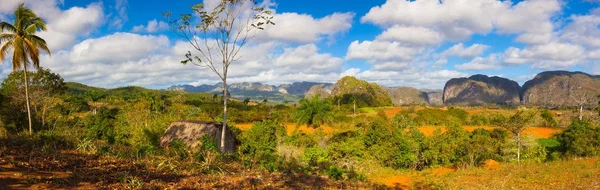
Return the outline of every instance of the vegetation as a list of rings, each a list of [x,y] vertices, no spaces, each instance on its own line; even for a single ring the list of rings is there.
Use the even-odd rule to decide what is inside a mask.
[[[192,24],[196,21],[192,14],[184,14],[177,20],[169,21],[172,30],[179,36],[186,39],[195,49],[200,55],[196,56],[189,51],[185,56],[187,58],[180,63],[184,64],[191,63],[198,66],[207,67],[218,76],[223,83],[223,124],[220,147],[224,150],[225,144],[225,133],[227,125],[227,108],[228,92],[227,79],[229,67],[235,60],[239,59],[238,53],[246,44],[251,31],[255,29],[263,30],[266,25],[274,24],[272,21],[271,11],[267,10],[263,7],[256,7],[253,1],[249,0],[226,0],[221,2],[211,10],[207,10],[203,4],[197,4],[192,7],[194,14],[199,16],[199,24]],[[249,15],[245,10],[247,5],[253,6]],[[164,13],[165,17],[170,18],[171,12]],[[208,42],[210,38],[215,42]]]
[[[0,60],[4,61],[8,57],[7,53],[12,49],[12,59],[13,73],[20,69],[23,69],[25,96],[25,100],[29,125],[29,133],[32,134],[32,121],[28,88],[27,67],[32,66],[39,69],[40,62],[39,58],[40,54],[40,50],[44,51],[50,55],[50,51],[45,40],[34,34],[39,30],[46,31],[46,25],[45,21],[36,15],[32,10],[25,7],[22,2],[14,12],[15,19],[13,24],[5,22],[0,22],[0,44],[2,45],[0,49]]]
[[[523,108],[519,110],[454,107],[445,108],[407,107],[395,112],[377,106],[386,106],[392,103],[381,96],[387,92],[377,85],[346,77],[335,87],[344,95],[322,98],[302,99],[298,105],[269,105],[265,98],[262,103],[250,104],[251,100],[228,102],[227,89],[221,99],[215,94],[191,93],[152,90],[133,86],[110,89],[95,88],[75,83],[65,83],[61,76],[47,69],[39,68],[35,71],[26,71],[26,63],[38,67],[39,44],[35,49],[26,48],[29,57],[20,57],[26,80],[21,80],[20,73],[13,72],[1,82],[0,89],[0,165],[2,169],[0,187],[15,188],[50,188],[164,189],[171,188],[194,189],[228,188],[257,189],[302,189],[319,188],[380,189],[386,187],[425,189],[474,187],[479,188],[596,188],[600,174],[600,123],[596,117],[579,118],[578,110],[561,110],[574,112],[567,121],[569,125],[563,126],[553,110],[538,110],[534,108]],[[228,123],[238,148],[234,153],[222,153],[223,142],[217,142],[218,134],[208,134],[201,137],[196,146],[188,146],[180,139],[161,145],[161,137],[169,124],[182,120],[214,121]],[[200,31],[215,32],[207,27],[237,27],[219,16],[228,14],[244,1],[225,1],[212,12],[204,12],[202,5],[193,6],[201,17]],[[15,14],[22,14],[16,25],[28,23],[25,34],[30,36],[1,35],[15,37],[17,41],[30,38],[36,40],[32,33],[43,28],[36,16],[21,5]],[[525,133],[532,125],[545,125],[558,132],[540,138]],[[192,15],[185,15],[174,23],[181,32],[193,32]],[[227,66],[234,60],[235,55],[226,58],[222,79],[226,85]],[[187,62],[199,64],[211,58],[191,58],[189,53]],[[269,22],[270,17],[257,17],[265,21],[250,26],[259,29]],[[244,42],[229,41],[226,35],[225,44],[240,48]],[[413,183],[400,184],[396,178],[413,178]],[[268,11],[257,7],[254,12],[269,15]],[[2,23],[3,31],[11,27]],[[238,18],[237,13],[232,13],[231,18]],[[356,113],[355,104],[362,107]],[[380,182],[381,175],[388,175]]]
[[[330,124],[333,120],[333,116],[332,111],[331,104],[328,100],[323,100],[318,96],[313,96],[311,100],[303,99],[299,102],[300,106],[292,116],[293,119],[296,120],[297,124],[304,125],[302,124],[312,127],[316,128],[322,125],[326,124]]]

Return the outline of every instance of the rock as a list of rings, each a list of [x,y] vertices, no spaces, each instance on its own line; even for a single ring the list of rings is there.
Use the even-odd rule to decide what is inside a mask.
[[[526,82],[523,86],[521,95],[524,104],[530,104],[549,107],[572,106],[578,106],[583,105],[589,107],[597,106],[598,100],[597,96],[600,95],[600,76],[595,76],[580,72],[556,71],[541,72],[533,79]]]
[[[429,98],[427,93],[411,87],[395,87],[391,88],[387,88],[387,91],[392,101],[392,102],[395,106],[412,105],[416,105],[418,104],[425,105],[429,104]]]
[[[506,105],[519,104],[520,100],[519,91],[520,93],[520,85],[516,82],[505,78],[497,77],[490,77],[483,75],[474,75],[468,78],[455,78],[448,81],[444,87],[443,96],[443,100],[444,104],[480,105],[483,104],[502,104]]]
[[[328,98],[331,94],[331,92],[333,88],[332,86],[326,86],[323,84],[319,84],[321,85],[316,85],[312,86],[308,92],[306,94],[304,98],[309,99],[319,94],[320,98]]]
[[[442,105],[443,103],[443,91],[438,89],[424,89],[420,90],[423,91],[427,93],[429,100],[429,104],[432,105]]]
[[[331,95],[334,96],[340,97],[343,104],[351,103],[355,100],[358,105],[363,106],[375,107],[382,106],[388,106],[392,105],[391,99],[386,90],[377,84],[375,83],[369,83],[351,76],[347,76],[337,81],[333,88]]]
[[[178,121],[171,124],[160,139],[160,146],[165,147],[169,146],[170,143],[175,140],[182,140],[184,144],[191,147],[195,147],[201,144],[200,140],[204,135],[208,135],[216,139],[217,147],[220,147],[221,131],[222,127],[222,123],[213,122],[195,121]],[[224,152],[228,153],[232,153],[236,151],[237,146],[238,142],[230,128],[226,128],[225,148]]]

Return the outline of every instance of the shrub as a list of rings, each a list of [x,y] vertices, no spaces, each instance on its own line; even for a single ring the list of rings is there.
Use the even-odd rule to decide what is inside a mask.
[[[552,113],[547,110],[543,110],[542,112],[541,110],[540,117],[541,117],[543,121],[542,125],[546,127],[555,127],[559,124],[557,122],[554,118]]]
[[[249,158],[253,162],[257,162],[264,166],[268,166],[277,160],[276,148],[281,139],[285,136],[285,128],[281,125],[277,123],[273,122],[255,122],[252,128],[242,134],[241,139],[242,144],[239,149],[240,153],[244,155]]]
[[[574,120],[568,129],[556,135],[556,139],[560,142],[560,150],[567,156],[581,156],[583,157],[600,155],[600,128],[596,126],[592,126],[589,122],[586,121]]]
[[[327,150],[319,147],[312,147],[310,148],[306,148],[303,156],[302,159],[305,162],[310,166],[315,166],[323,168],[328,165],[330,164],[329,154]]]

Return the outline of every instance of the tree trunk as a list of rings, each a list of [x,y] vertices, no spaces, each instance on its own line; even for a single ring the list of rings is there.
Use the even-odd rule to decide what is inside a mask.
[[[583,120],[583,105],[580,106],[579,115],[579,120]]]
[[[356,103],[354,100],[353,105],[353,115],[356,115]]]
[[[518,144],[517,157],[518,164],[520,164],[520,154],[521,144],[520,133],[517,133],[517,142]]]
[[[223,120],[223,125],[221,135],[221,139],[220,146],[221,152],[225,152],[225,141],[227,122],[227,105],[228,95],[227,97],[228,92],[227,87],[227,83],[225,79],[223,82],[223,89],[224,87],[223,94],[223,103],[224,107]]]
[[[26,64],[24,67],[24,81],[25,87],[26,103],[28,116],[29,132],[30,136],[32,133],[32,128],[31,113],[29,101],[28,87],[27,72]]]

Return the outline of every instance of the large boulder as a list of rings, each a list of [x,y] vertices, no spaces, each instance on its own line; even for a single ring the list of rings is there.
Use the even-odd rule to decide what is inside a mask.
[[[331,94],[331,92],[333,88],[333,86],[329,85],[330,86],[326,86],[323,84],[318,84],[320,85],[315,85],[310,88],[310,89],[306,94],[304,98],[309,99],[310,99],[315,96],[320,96],[320,98],[328,98]]]
[[[444,87],[443,96],[443,102],[446,104],[479,105],[484,104],[502,104],[506,105],[519,104],[520,100],[519,91],[520,93],[520,85],[516,82],[505,78],[497,77],[489,77],[485,75],[474,75],[468,78],[455,78],[448,81]]]
[[[394,87],[392,88],[387,88],[387,91],[389,95],[392,100],[392,102],[395,106],[412,105],[416,105],[418,104],[425,105],[429,104],[429,98],[427,93],[412,87]]]
[[[578,106],[583,105],[591,107],[597,105],[597,96],[600,95],[600,76],[595,76],[580,72],[556,71],[541,72],[533,79],[524,83],[522,90],[522,100],[524,104],[531,104],[541,106],[553,107],[568,106]]]
[[[332,91],[331,95],[341,98],[342,103],[350,103],[354,101],[361,106],[377,107],[378,106],[388,106],[392,105],[392,101],[386,90],[382,87],[375,83],[369,83],[351,76],[346,76],[336,82]]]
[[[216,139],[216,143],[218,147],[220,147],[221,137],[222,123],[215,122],[193,121],[178,121],[171,124],[160,139],[160,146],[164,147],[168,147],[172,141],[177,140],[181,140],[186,145],[191,147],[195,147],[201,144],[200,140],[204,135],[208,135]],[[239,144],[235,136],[230,129],[231,128],[226,128],[225,148],[224,152],[228,153],[232,153],[236,151],[237,145]]]

